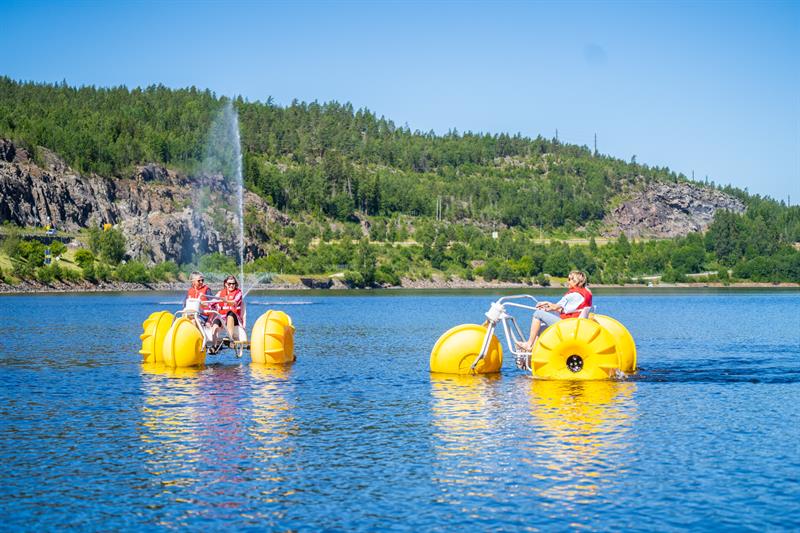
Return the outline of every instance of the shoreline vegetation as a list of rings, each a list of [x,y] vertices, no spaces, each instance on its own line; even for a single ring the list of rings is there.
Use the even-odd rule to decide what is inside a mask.
[[[554,290],[563,288],[560,282],[549,286],[522,282],[490,282],[480,281],[432,279],[433,280],[404,280],[401,286],[365,288],[356,289],[340,282],[333,283],[330,287],[312,286],[301,281],[277,280],[270,283],[256,283],[250,291],[298,291],[315,290],[336,292],[346,290],[357,290],[361,292],[411,290],[501,290],[519,289],[523,292],[534,290]],[[186,291],[189,283],[180,281],[170,282],[138,283],[115,281],[93,283],[85,281],[74,282],[60,281],[45,283],[34,281],[25,281],[17,284],[0,283],[0,295],[64,293],[156,292]],[[721,289],[800,289],[800,283],[784,282],[737,282],[699,281],[690,283],[659,283],[651,285],[634,283],[616,284],[590,284],[591,289],[634,290],[652,290],[677,289],[686,290],[714,288]]]

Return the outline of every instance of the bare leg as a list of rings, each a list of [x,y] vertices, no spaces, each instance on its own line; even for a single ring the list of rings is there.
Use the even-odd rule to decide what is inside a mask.
[[[235,340],[235,320],[233,316],[229,314],[227,317],[226,324],[227,329],[229,336],[230,340]]]
[[[539,332],[541,328],[541,321],[537,318],[533,318],[531,326],[530,336],[527,342],[518,342],[517,347],[525,351],[531,351],[534,344],[538,336]]]

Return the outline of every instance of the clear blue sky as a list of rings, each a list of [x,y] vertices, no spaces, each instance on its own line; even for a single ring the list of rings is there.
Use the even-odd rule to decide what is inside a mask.
[[[198,86],[222,94],[289,104],[293,99],[350,102],[418,130],[538,134],[592,147],[595,132],[599,151],[628,160],[635,154],[639,162],[660,166],[777,198],[800,203],[800,2],[346,2],[41,2],[1,0],[0,73],[19,80],[105,86],[143,86],[159,83],[172,87]]]

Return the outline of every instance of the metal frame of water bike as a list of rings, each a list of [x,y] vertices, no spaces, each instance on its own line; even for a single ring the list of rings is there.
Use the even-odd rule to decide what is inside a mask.
[[[213,309],[209,309],[205,312],[208,316],[205,324],[199,319],[201,303],[201,299],[191,298],[187,298],[184,309],[180,310],[177,314],[192,319],[195,325],[200,332],[203,338],[203,343],[202,348],[207,350],[209,354],[217,354],[224,346],[224,338],[215,340],[213,336],[212,328],[208,326],[218,319],[223,324],[222,329],[225,330],[223,316]],[[241,358],[244,350],[249,348],[245,327],[246,313],[246,308],[243,303],[242,318],[242,323],[236,327],[240,327],[245,337],[245,341],[230,339],[230,346],[234,351],[237,358]],[[204,301],[207,303],[218,303],[223,301],[219,298],[211,297]]]
[[[536,306],[539,302],[536,298],[530,295],[514,295],[503,297],[492,303],[489,310],[485,313],[487,329],[480,352],[471,366],[472,371],[485,356],[497,326],[498,322],[502,322],[509,351],[517,357],[527,357],[532,352],[515,349],[516,343],[526,338],[521,329],[515,317],[507,312],[506,307],[513,307],[536,312]],[[512,301],[513,300],[529,299],[535,302],[533,306]]]

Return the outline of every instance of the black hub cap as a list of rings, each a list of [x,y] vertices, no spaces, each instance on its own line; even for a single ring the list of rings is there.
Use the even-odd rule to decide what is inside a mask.
[[[574,373],[579,372],[583,367],[583,359],[578,355],[572,355],[567,358],[566,365],[569,370]]]

